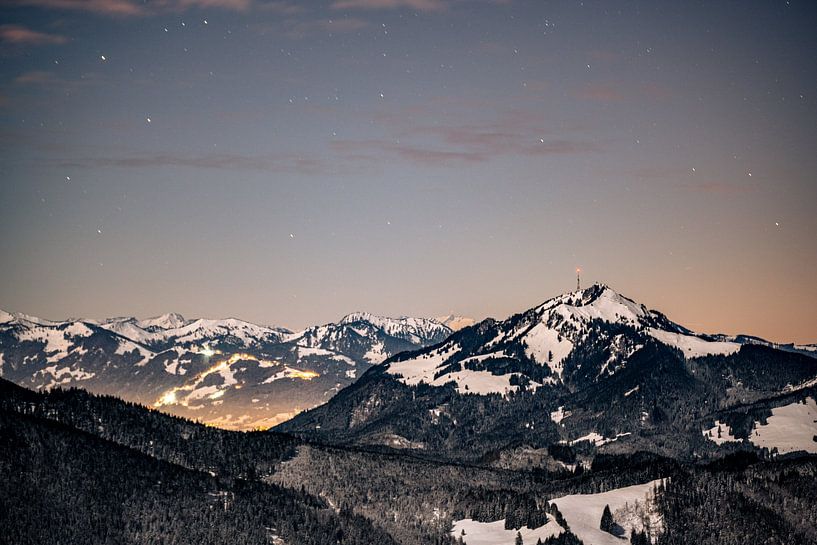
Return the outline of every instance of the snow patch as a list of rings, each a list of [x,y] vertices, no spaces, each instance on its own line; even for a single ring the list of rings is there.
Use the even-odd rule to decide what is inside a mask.
[[[560,424],[562,420],[571,415],[570,411],[564,411],[564,406],[560,406],[557,410],[550,413],[550,417],[553,422],[557,424]]]
[[[716,420],[715,425],[711,428],[703,431],[703,436],[719,445],[728,442],[742,442],[744,439],[739,439],[732,435],[731,428],[726,424]]]
[[[520,373],[513,373],[501,375],[494,375],[487,371],[477,371],[465,369],[444,375],[430,383],[435,386],[440,386],[452,382],[456,382],[456,388],[458,393],[463,394],[472,393],[470,394],[487,395],[496,393],[505,395],[511,391],[516,391],[520,387],[511,384],[511,378],[515,376],[520,377]],[[541,385],[531,382],[534,388]]]
[[[348,364],[349,365],[354,366],[356,362],[350,358],[341,354],[325,349],[301,346],[297,347],[299,359],[311,356],[319,356],[328,357]]]
[[[85,371],[80,369],[72,369],[69,367],[64,367],[57,369],[57,365],[52,365],[41,370],[37,373],[44,376],[50,374],[53,380],[41,388],[48,390],[56,386],[64,385],[73,382],[87,380],[94,377],[94,373]]]
[[[737,343],[725,341],[708,341],[698,337],[665,331],[653,328],[647,328],[648,334],[664,344],[680,349],[686,358],[692,358],[710,355],[729,355],[735,353],[740,349],[741,345]]]
[[[573,445],[585,441],[591,442],[596,446],[601,446],[605,444],[613,442],[619,439],[619,438],[631,435],[631,432],[620,433],[611,438],[606,438],[596,432],[590,432],[590,433],[568,442],[568,444]]]
[[[467,545],[514,545],[518,533],[522,535],[523,543],[533,545],[540,539],[544,542],[548,537],[560,535],[564,530],[549,514],[547,523],[539,528],[531,529],[525,526],[517,529],[505,529],[505,519],[492,522],[479,522],[471,519],[455,520],[451,532],[451,537],[455,539],[461,537]]]
[[[415,358],[390,363],[386,371],[390,374],[397,375],[399,380],[407,385],[414,386],[422,382],[430,384],[434,381],[434,374],[443,363],[450,357],[451,353],[462,349],[459,345],[450,346],[446,345],[425,354],[422,354]]]
[[[523,339],[526,345],[525,354],[538,363],[546,365],[561,379],[563,370],[563,362],[573,349],[573,343],[565,338],[561,337],[557,331],[548,327],[546,323],[539,323],[530,329]]]

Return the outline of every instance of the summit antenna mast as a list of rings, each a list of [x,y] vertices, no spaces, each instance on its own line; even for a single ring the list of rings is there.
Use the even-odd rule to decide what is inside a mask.
[[[580,277],[581,269],[579,268],[576,269],[577,279],[577,291],[581,291],[581,284]]]

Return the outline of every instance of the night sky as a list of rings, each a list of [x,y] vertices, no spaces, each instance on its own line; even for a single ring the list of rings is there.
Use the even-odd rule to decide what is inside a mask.
[[[817,342],[817,4],[812,1],[716,2],[577,2],[446,0],[338,0],[323,2],[244,0],[2,0],[0,15],[0,308],[52,318],[158,314],[175,310],[188,316],[233,317],[294,328],[334,320],[355,309],[390,315],[503,317],[575,287],[575,267],[582,266],[585,282],[600,281],[697,331],[753,334],[783,342]]]

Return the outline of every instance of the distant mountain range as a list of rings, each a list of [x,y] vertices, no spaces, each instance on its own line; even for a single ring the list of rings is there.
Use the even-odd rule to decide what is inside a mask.
[[[391,357],[324,405],[298,415],[275,428],[324,442],[410,449],[421,455],[508,464],[525,463],[532,459],[555,466],[591,457],[595,451],[624,452],[647,450],[673,457],[706,457],[719,447],[710,430],[722,429],[716,440],[730,433],[734,443],[745,442],[785,451],[802,449],[817,453],[817,444],[811,439],[817,432],[811,409],[786,409],[806,424],[804,435],[774,444],[763,441],[763,428],[779,408],[808,401],[817,384],[817,363],[813,346],[781,346],[752,337],[697,334],[601,284],[560,296],[500,322],[490,319],[457,331],[442,343]]]
[[[101,321],[77,319],[54,321],[0,311],[0,376],[32,389],[77,386],[96,393],[109,394],[214,425],[239,429],[267,427],[326,400],[360,376],[368,368],[397,353],[441,342],[453,331],[435,320],[412,318],[387,318],[364,313],[349,314],[340,321],[293,332],[288,329],[258,325],[233,318],[188,320],[176,313],[143,320],[131,317],[113,318]]]
[[[267,428],[325,403],[349,386],[338,398],[283,425],[281,429],[340,442],[375,444],[485,456],[519,441],[536,450],[555,441],[575,442],[586,435],[614,450],[622,444],[641,441],[638,430],[654,430],[660,414],[681,410],[671,402],[676,395],[702,403],[689,418],[701,418],[734,402],[751,403],[806,387],[815,376],[808,365],[775,363],[817,355],[815,345],[778,345],[752,336],[698,335],[601,284],[563,295],[502,321],[490,319],[478,322],[454,314],[436,319],[383,317],[357,311],[337,321],[296,331],[234,319],[189,319],[173,313],[142,320],[133,317],[55,321],[0,311],[0,376],[32,389],[75,386],[150,406],[172,414],[231,429]],[[746,358],[755,358],[786,369],[750,389]],[[731,367],[725,375],[706,368],[707,383],[695,367],[713,360]],[[481,445],[462,451],[472,441],[457,436],[478,433]],[[499,431],[513,440],[490,440]],[[612,411],[598,405],[602,399],[614,404]],[[594,410],[605,409],[601,421]],[[473,430],[462,424],[474,420]]]

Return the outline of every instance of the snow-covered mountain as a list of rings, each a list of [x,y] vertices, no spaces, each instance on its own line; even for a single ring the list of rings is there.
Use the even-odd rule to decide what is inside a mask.
[[[450,314],[445,316],[437,317],[436,320],[446,326],[455,331],[468,327],[475,324],[476,320],[472,318],[459,315]]]
[[[453,381],[460,390],[478,393],[504,393],[518,388],[514,381],[520,377],[520,372],[496,373],[495,364],[512,361],[536,366],[529,388],[565,381],[565,363],[577,347],[585,345],[590,341],[606,343],[605,359],[597,373],[611,374],[644,344],[636,336],[628,334],[630,329],[642,332],[664,344],[680,350],[687,359],[712,354],[729,354],[737,352],[741,346],[738,342],[721,340],[708,336],[695,334],[685,328],[670,321],[659,312],[650,310],[619,294],[607,286],[597,284],[585,290],[564,294],[503,322],[486,321],[479,326],[492,334],[486,336],[480,335],[477,343],[471,338],[460,339],[455,337],[433,350],[397,358],[388,364],[387,371],[406,384],[415,385],[421,382],[439,386]],[[625,326],[628,331],[610,332],[599,330],[600,323],[612,327]]]
[[[374,364],[400,352],[441,342],[452,333],[451,329],[435,320],[408,317],[390,318],[357,311],[344,317],[339,322],[311,327],[287,337],[287,341],[302,347],[316,348],[340,353]]]
[[[515,449],[546,449],[555,443],[569,446],[585,444],[609,450],[642,448],[677,455],[680,448],[686,455],[713,447],[701,439],[701,431],[713,427],[712,416],[737,407],[756,407],[759,420],[774,403],[791,403],[812,392],[817,384],[817,359],[744,336],[729,337],[695,333],[599,283],[585,290],[563,294],[503,321],[489,319],[456,332],[442,343],[391,357],[323,406],[299,415],[278,429],[340,443],[399,445],[438,455],[468,458],[517,456]]]
[[[324,402],[372,366],[397,353],[440,342],[452,331],[432,320],[401,317],[394,319],[359,313],[347,316],[340,323],[313,327],[297,333],[282,328],[259,325],[236,319],[187,319],[176,313],[142,320],[128,316],[99,321],[81,320],[52,321],[0,311],[0,376],[34,389],[75,386],[99,393],[109,394],[224,427],[250,428],[272,425],[304,409]]]
[[[167,313],[159,316],[138,321],[137,323],[139,327],[148,330],[154,330],[158,329],[165,330],[181,328],[191,322],[187,320],[180,314],[176,313]]]
[[[131,317],[107,319],[98,324],[104,328],[157,350],[162,350],[174,347],[187,347],[203,344],[216,348],[233,349],[246,349],[262,347],[269,344],[276,344],[292,332],[283,328],[263,326],[233,318],[221,319],[203,319],[187,320],[179,314],[173,313],[143,320]]]

